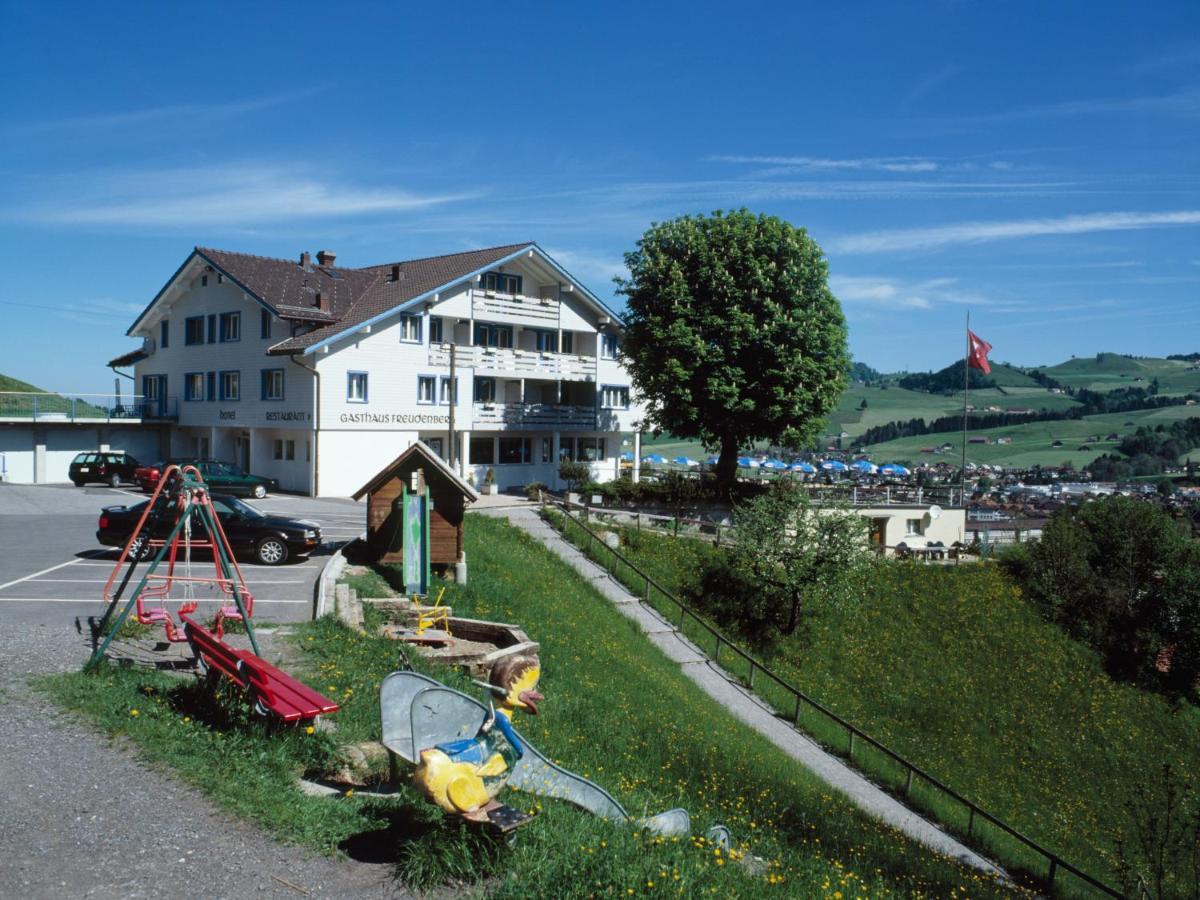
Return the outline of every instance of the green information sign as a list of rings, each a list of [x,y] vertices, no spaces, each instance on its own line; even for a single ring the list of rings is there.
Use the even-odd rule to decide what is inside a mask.
[[[409,493],[406,485],[402,494],[403,570],[406,593],[427,596],[429,588],[430,563],[429,522],[429,503],[427,495]]]

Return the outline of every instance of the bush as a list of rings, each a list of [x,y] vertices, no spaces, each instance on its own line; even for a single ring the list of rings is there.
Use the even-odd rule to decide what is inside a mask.
[[[546,485],[537,481],[528,483],[525,487],[525,491],[527,499],[532,500],[539,500],[542,493],[548,490]]]
[[[591,468],[587,463],[567,460],[560,462],[558,473],[559,477],[568,483],[570,491],[576,491],[591,478]]]
[[[1009,569],[1044,613],[1074,637],[1088,643],[1103,655],[1110,674],[1169,689],[1194,693],[1200,670],[1200,548],[1181,533],[1169,515],[1151,504],[1118,496],[1090,502],[1077,509],[1062,509],[1049,520],[1041,540],[1030,549],[1027,565],[1009,564]]]

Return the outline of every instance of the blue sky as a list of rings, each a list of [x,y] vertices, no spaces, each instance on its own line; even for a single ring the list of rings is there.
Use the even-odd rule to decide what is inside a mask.
[[[828,254],[834,289],[846,309],[854,357],[885,370],[940,368],[961,354],[964,315],[995,348],[992,358],[1037,365],[1105,350],[1154,355],[1200,350],[1200,4],[1192,3],[648,4],[77,4],[3,4],[0,69],[6,100],[0,118],[0,251],[4,254],[0,371],[59,391],[111,390],[106,360],[134,346],[123,331],[196,244],[284,257],[330,247],[343,265],[360,265],[533,239],[606,298],[623,257],[652,220],[743,205],[805,226]]]

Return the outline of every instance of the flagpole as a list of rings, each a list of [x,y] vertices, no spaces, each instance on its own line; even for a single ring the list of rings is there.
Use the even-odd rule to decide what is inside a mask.
[[[960,487],[961,503],[965,509],[967,505],[965,494],[965,474],[968,426],[967,425],[968,407],[969,375],[971,348],[969,322],[969,308],[966,314],[966,353],[964,357],[964,393],[962,449],[960,476]]]

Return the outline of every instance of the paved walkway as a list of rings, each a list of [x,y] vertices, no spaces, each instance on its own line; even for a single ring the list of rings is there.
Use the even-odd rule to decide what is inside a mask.
[[[728,711],[765,737],[872,816],[891,825],[936,852],[959,860],[963,864],[1004,877],[1004,871],[901,803],[796,730],[783,723],[763,701],[736,682],[656,612],[637,599],[539,517],[536,508],[525,506],[482,510],[490,515],[505,516],[510,522],[536,538],[586,578],[625,615],[638,623],[652,642],[681,667],[682,671]]]

